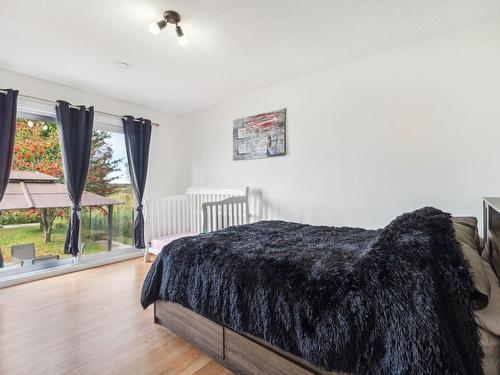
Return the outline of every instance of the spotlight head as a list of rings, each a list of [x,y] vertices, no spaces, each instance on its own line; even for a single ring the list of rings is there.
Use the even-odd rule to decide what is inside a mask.
[[[176,29],[176,33],[178,37],[178,43],[183,46],[187,44],[189,40],[188,39],[184,34],[182,30],[181,26],[177,25],[175,29]]]
[[[184,34],[182,30],[181,26],[177,25],[175,29],[176,31],[177,36],[180,38],[184,36]]]
[[[166,27],[167,23],[165,20],[161,20],[157,22],[151,22],[148,26],[149,31],[153,34],[156,35],[158,35],[161,30]]]

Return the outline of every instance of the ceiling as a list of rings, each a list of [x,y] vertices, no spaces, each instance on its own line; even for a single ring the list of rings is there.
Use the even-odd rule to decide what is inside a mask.
[[[310,74],[347,61],[500,13],[500,0],[245,0],[84,0],[15,0],[0,0],[2,33],[0,37],[0,67],[179,114],[189,113],[235,97],[247,92]],[[164,9],[172,9],[181,13],[183,29],[191,42],[186,46],[179,46],[171,25],[157,36],[149,33],[147,26],[150,21],[159,19]],[[130,68],[123,70],[114,65],[117,60],[130,63]]]

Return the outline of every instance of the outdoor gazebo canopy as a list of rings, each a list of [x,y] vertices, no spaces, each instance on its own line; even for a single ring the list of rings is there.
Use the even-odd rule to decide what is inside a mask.
[[[71,207],[71,202],[68,196],[67,190],[64,184],[57,183],[58,178],[37,172],[21,171],[12,170],[10,176],[6,192],[4,197],[0,203],[0,210],[5,210],[53,208]],[[82,198],[81,206],[112,206],[124,203],[119,201],[88,192],[84,192]]]
[[[45,208],[63,208],[72,206],[65,185],[57,182],[57,178],[43,173],[26,171],[21,171],[11,170],[9,181],[4,197],[0,203],[0,211],[9,210],[41,209]],[[122,202],[92,193],[84,191],[82,198],[81,206],[108,206],[108,250],[111,250],[112,238],[112,213],[114,205],[124,204]]]

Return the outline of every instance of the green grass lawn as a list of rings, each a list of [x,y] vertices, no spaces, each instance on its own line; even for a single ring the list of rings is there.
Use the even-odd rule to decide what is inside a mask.
[[[0,228],[0,245],[5,261],[11,261],[10,250],[10,246],[16,244],[29,243],[34,242],[37,256],[48,255],[55,255],[59,254],[61,258],[71,256],[63,252],[67,228],[67,224],[56,221],[53,228],[52,235],[52,241],[49,243],[44,243],[44,235],[42,230],[37,226],[30,226],[14,228]],[[82,242],[87,243],[84,254],[86,255],[100,252],[108,250],[104,241],[89,241],[84,238]]]
[[[44,242],[44,234],[38,224],[13,228],[8,226],[0,227],[0,245],[5,261],[11,261],[10,249],[13,244],[34,243],[37,256],[50,255],[58,255],[62,258],[71,256],[63,253],[64,245],[68,223],[69,210],[66,210],[65,216],[56,218],[54,222],[50,244]],[[113,249],[125,245],[133,245],[132,236],[134,198],[130,186],[125,186],[110,197],[124,203],[114,207],[113,214]],[[82,242],[87,244],[84,251],[84,255],[107,251],[108,221],[105,210],[94,208],[85,208],[82,212]],[[19,224],[27,222],[23,211],[4,211],[2,215],[3,224]]]

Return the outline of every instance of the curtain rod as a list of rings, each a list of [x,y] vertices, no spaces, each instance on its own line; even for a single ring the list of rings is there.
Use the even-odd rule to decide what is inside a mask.
[[[54,101],[42,98],[27,95],[21,94],[19,94],[18,96],[25,99],[33,100],[48,104],[52,104],[54,105],[57,103]],[[123,116],[118,115],[107,112],[100,111],[94,110],[95,115],[96,114],[103,115],[119,119],[122,120]],[[153,127],[154,126],[158,127],[161,126],[157,123],[152,122]],[[8,92],[0,89],[0,93],[2,93],[6,94]],[[72,106],[72,105],[69,107],[76,108],[80,108],[77,106]]]

